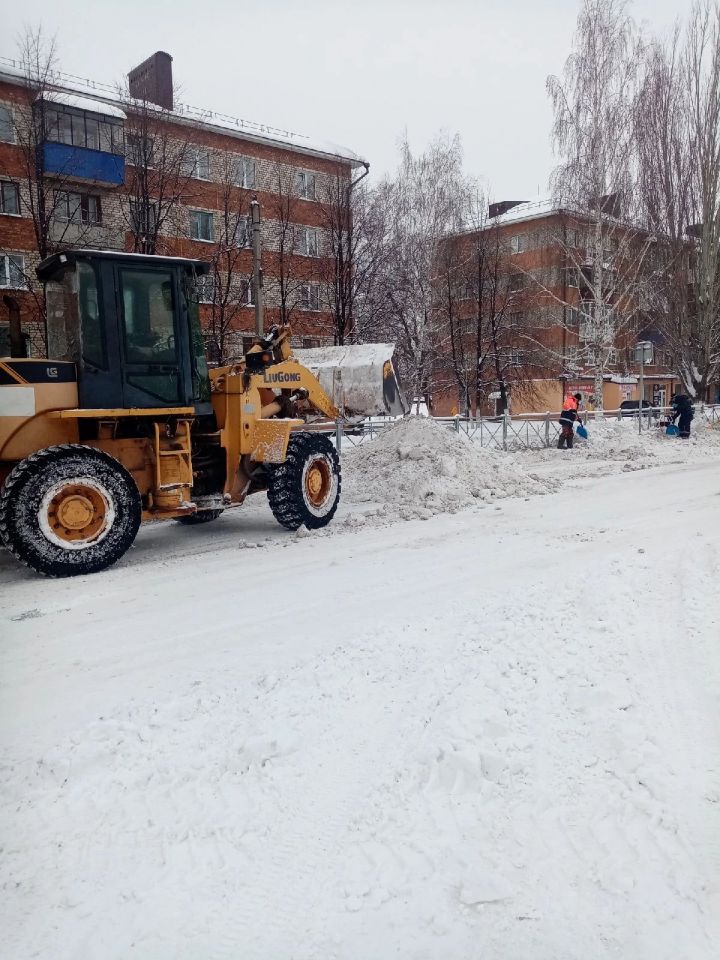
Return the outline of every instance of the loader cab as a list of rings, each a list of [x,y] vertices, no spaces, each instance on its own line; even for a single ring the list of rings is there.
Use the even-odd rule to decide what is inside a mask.
[[[41,263],[37,271],[39,279],[47,283],[48,347],[49,358],[74,361],[77,365],[79,406],[84,409],[193,407],[198,415],[211,414],[209,377],[201,332],[195,286],[198,277],[208,273],[208,264],[196,260],[105,251],[77,250],[54,255]]]

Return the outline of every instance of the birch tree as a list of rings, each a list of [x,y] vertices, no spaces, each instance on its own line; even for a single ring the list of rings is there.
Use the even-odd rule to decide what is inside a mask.
[[[685,59],[686,79],[689,90],[690,120],[690,155],[693,165],[691,179],[691,207],[694,217],[690,233],[698,241],[692,257],[691,279],[693,294],[685,346],[680,355],[679,371],[686,389],[691,397],[703,398],[708,385],[717,375],[720,368],[720,4],[708,1],[694,6],[689,23]]]
[[[635,110],[635,132],[638,162],[638,190],[644,222],[657,239],[649,271],[648,308],[664,339],[684,389],[692,397],[702,398],[720,369],[720,313],[718,263],[720,232],[720,6],[716,1],[694,5],[684,30],[679,24],[666,42],[656,40],[647,46]]]
[[[387,181],[382,190],[383,201],[386,206],[385,233],[383,244],[385,253],[377,296],[386,329],[395,341],[398,364],[407,392],[416,400],[429,399],[434,358],[433,321],[437,295],[434,277],[439,246],[443,238],[462,229],[464,208],[469,188],[462,170],[462,152],[459,138],[439,135],[424,153],[414,155],[406,139],[401,145],[401,162],[395,177]]]
[[[569,243],[566,235],[557,238],[566,262],[568,286],[577,287],[578,296],[567,304],[576,311],[584,355],[595,378],[596,409],[601,412],[604,377],[612,362],[619,335],[634,323],[645,275],[643,265],[653,239],[636,226],[633,109],[641,47],[640,39],[623,0],[585,0],[579,16],[573,48],[560,77],[548,77],[547,86],[554,112],[552,138],[561,160],[552,177],[552,190],[557,204],[576,216]]]

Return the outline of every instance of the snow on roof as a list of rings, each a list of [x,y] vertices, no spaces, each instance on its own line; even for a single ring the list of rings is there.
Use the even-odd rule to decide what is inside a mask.
[[[42,100],[84,111],[126,120],[127,116],[125,112],[118,107],[99,100],[92,99],[62,91],[44,91],[34,101]]]
[[[505,213],[492,219],[492,224],[505,224],[540,217],[547,216],[563,208],[555,200],[547,199],[538,201],[521,203],[511,209]]]
[[[327,140],[317,139],[299,133],[220,113],[183,104],[176,104],[171,116],[174,120],[221,132],[258,143],[268,143],[309,155],[348,161],[352,167],[367,166],[367,160],[355,151]],[[125,104],[117,90],[110,85],[55,72],[51,78],[52,92],[46,92],[45,99],[55,95],[95,103],[94,107],[84,106],[78,108],[98,112],[98,106],[104,115],[125,117],[126,113],[117,106],[118,102]],[[5,57],[0,57],[0,78],[4,77],[12,82],[25,79],[27,75],[18,61]],[[82,95],[88,91],[94,95],[92,101]],[[66,100],[62,100],[66,105],[72,105]],[[146,108],[153,104],[142,104]]]

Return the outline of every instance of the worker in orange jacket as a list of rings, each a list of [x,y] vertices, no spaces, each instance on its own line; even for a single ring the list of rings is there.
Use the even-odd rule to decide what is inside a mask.
[[[557,446],[562,450],[566,444],[568,449],[573,448],[574,432],[574,426],[579,416],[579,406],[583,396],[579,392],[572,395],[568,395],[564,402],[559,422],[561,426],[561,431]]]

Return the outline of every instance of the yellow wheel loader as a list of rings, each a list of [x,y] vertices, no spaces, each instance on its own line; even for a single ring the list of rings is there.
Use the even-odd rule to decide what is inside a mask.
[[[207,523],[257,491],[266,491],[273,516],[287,529],[320,528],[329,522],[337,509],[341,486],[339,458],[330,438],[316,427],[340,417],[403,413],[405,408],[391,363],[391,345],[360,347],[354,360],[351,348],[338,348],[334,366],[331,348],[308,352],[308,366],[292,353],[289,327],[272,327],[238,362],[208,370],[198,314],[197,279],[209,271],[208,265],[197,260],[77,249],[49,257],[38,268],[38,276],[46,285],[48,352],[53,359],[0,358],[0,538],[14,557],[47,576],[67,576],[101,571],[119,559],[132,544],[142,520],[173,519],[185,524]]]

